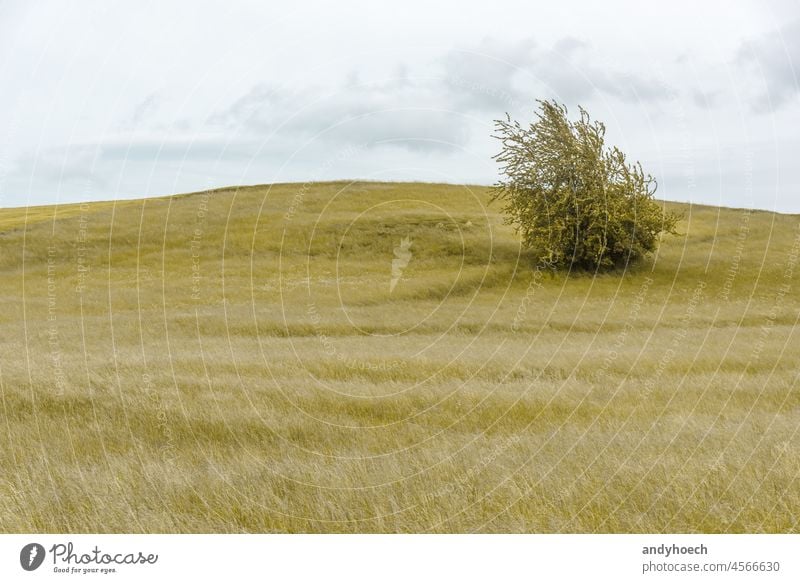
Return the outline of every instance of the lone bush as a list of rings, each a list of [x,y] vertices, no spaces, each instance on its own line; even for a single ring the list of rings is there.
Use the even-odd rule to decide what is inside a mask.
[[[605,127],[601,122],[591,120],[589,114],[581,107],[579,121],[569,121],[566,107],[554,101],[539,101],[537,120],[526,128],[506,115],[506,120],[497,120],[495,137],[502,142],[502,151],[494,157],[499,163],[503,177],[495,186],[494,199],[504,199],[507,221],[515,226],[526,246],[540,250],[544,259],[553,266],[600,270],[621,267],[655,250],[661,233],[674,233],[679,216],[666,212],[653,197],[657,185],[652,176],[644,173],[639,163],[628,164],[624,154],[616,147],[607,148],[604,143]]]

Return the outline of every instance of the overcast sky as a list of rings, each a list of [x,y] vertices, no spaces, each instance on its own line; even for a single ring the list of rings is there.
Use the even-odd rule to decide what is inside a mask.
[[[519,2],[238,2],[0,2],[0,207],[152,196],[226,185],[351,178],[490,184],[497,178],[491,122],[506,112],[523,121],[532,119],[536,98],[556,98],[571,109],[580,104],[608,126],[608,138],[659,180],[658,198],[800,212],[800,0],[777,2]]]

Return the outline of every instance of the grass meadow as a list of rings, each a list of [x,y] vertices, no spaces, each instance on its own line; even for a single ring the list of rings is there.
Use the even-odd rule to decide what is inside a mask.
[[[667,203],[684,214],[677,235],[665,236],[656,255],[626,271],[609,274],[552,273],[524,250],[485,187],[407,183],[330,182],[234,188],[145,200],[0,210],[0,530],[7,532],[798,532],[800,516],[800,333],[800,216]]]

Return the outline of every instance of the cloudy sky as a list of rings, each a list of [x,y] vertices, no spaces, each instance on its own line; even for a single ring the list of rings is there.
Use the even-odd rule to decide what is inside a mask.
[[[521,120],[532,119],[536,98],[555,98],[572,109],[579,103],[609,127],[607,137],[659,179],[659,198],[800,212],[800,0],[769,2],[547,2],[284,2],[5,2],[0,4],[0,207],[152,196],[226,185],[351,178],[490,184],[497,178],[491,122],[506,112]]]

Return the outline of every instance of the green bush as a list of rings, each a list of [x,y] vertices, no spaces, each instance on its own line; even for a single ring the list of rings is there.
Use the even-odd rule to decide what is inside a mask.
[[[525,245],[543,252],[543,259],[555,266],[599,270],[621,267],[655,250],[661,233],[674,233],[679,216],[666,212],[653,197],[657,185],[652,176],[644,173],[640,164],[628,164],[624,154],[616,147],[606,147],[604,143],[605,125],[592,119],[582,107],[579,121],[569,121],[566,107],[554,101],[538,101],[540,106],[535,122],[526,127],[506,116],[506,120],[496,120],[496,138],[502,142],[502,151],[494,157],[500,164],[503,177],[496,185],[494,199],[504,199],[507,221],[515,226]]]

